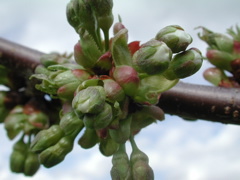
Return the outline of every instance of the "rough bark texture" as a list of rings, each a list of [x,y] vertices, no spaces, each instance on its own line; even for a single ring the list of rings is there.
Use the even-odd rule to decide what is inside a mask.
[[[208,86],[189,84],[181,82],[174,87],[166,92],[162,93],[158,106],[160,106],[165,112],[169,114],[181,116],[185,118],[192,119],[199,119],[229,124],[235,124],[240,125],[240,89],[232,88],[224,88]],[[0,38],[0,64],[1,64],[16,71],[17,75],[26,78],[33,72],[36,66],[40,64],[39,59],[44,53],[19,45]]]

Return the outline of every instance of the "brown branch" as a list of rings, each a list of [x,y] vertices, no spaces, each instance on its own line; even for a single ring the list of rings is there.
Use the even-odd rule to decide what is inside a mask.
[[[162,93],[159,104],[158,104],[166,113],[193,119],[199,119],[223,123],[240,125],[240,89],[230,88],[224,88],[208,86],[189,84],[181,82],[177,85],[171,89],[166,92]],[[40,64],[39,59],[44,53],[10,42],[0,38],[0,63],[10,68],[15,69],[19,76],[29,76],[34,70],[37,65]]]
[[[191,84],[180,82],[174,87],[168,91],[164,92],[161,97],[158,105],[163,109],[166,113],[180,116],[191,119],[201,119],[215,122],[219,122],[229,124],[236,124],[240,125],[240,89],[234,88],[227,88],[198,85]]]
[[[20,75],[19,76],[27,77],[27,79],[30,73],[31,75],[36,67],[36,66],[40,64],[39,60],[40,58],[44,53],[29,48],[12,42],[8,41],[4,39],[0,38],[0,64],[1,64],[9,68],[10,68]]]

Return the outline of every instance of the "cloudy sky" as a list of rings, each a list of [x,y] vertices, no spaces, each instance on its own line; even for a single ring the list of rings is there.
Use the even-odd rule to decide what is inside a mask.
[[[200,120],[193,122],[188,122],[174,116],[166,116],[165,121],[152,125],[141,132],[136,139],[140,149],[147,153],[149,157],[151,166],[155,173],[155,179],[168,180],[236,180],[240,179],[240,158],[239,154],[240,150],[240,130],[238,126],[230,125],[223,125],[219,123],[213,123]],[[129,31],[130,41],[137,40],[145,42],[154,37],[157,32],[166,25],[177,24],[183,27],[193,38],[193,43],[189,46],[198,48],[205,54],[206,44],[197,38],[197,33],[201,31],[193,29],[199,26],[205,26],[214,31],[225,33],[226,29],[239,23],[239,13],[240,1],[236,0],[203,0],[199,1],[183,0],[170,0],[166,1],[160,0],[114,0],[114,11],[115,19],[117,19],[117,14],[121,15],[123,22]],[[69,0],[43,0],[39,1],[27,0],[0,0],[0,37],[16,42],[47,53],[54,51],[63,52],[72,52],[73,46],[77,41],[78,37],[66,20],[65,13],[65,8]],[[7,180],[13,179],[24,180],[30,179],[37,180],[51,180],[55,178],[59,180],[105,180],[110,179],[109,171],[111,167],[111,158],[103,157],[99,152],[97,147],[89,150],[83,150],[76,144],[73,151],[67,156],[64,162],[50,169],[41,168],[37,174],[32,178],[28,178],[21,175],[12,174],[9,169],[9,162],[8,160],[13,142],[10,142],[6,137],[4,128],[0,124],[0,180]],[[204,68],[209,67],[209,63],[204,63],[203,67],[196,75],[183,81],[200,84],[207,84],[202,77],[202,72]],[[128,145],[128,151],[130,154],[130,149]]]

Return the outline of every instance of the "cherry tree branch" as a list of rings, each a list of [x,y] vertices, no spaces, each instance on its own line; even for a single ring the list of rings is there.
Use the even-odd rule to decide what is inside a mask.
[[[227,124],[235,124],[240,125],[240,89],[234,88],[226,88],[210,86],[192,84],[180,82],[174,87],[168,91],[164,92],[161,97],[158,105],[163,109],[166,113],[180,116],[189,119],[201,119],[215,122],[219,122]]]
[[[158,104],[166,113],[183,117],[189,119],[200,119],[214,122],[218,122],[228,124],[233,124],[240,125],[240,89],[232,88],[224,88],[191,84],[180,82],[174,87],[166,92],[162,93],[160,100]],[[37,51],[27,47],[8,41],[4,39],[0,38],[0,64],[4,65],[9,68],[15,71],[20,76],[27,79],[33,73],[36,66],[40,64],[39,59],[44,53]]]

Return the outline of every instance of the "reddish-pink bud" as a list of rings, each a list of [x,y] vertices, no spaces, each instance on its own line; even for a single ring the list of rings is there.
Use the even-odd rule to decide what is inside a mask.
[[[134,41],[128,44],[129,51],[130,50],[132,56],[136,51],[138,51],[140,48],[140,41]]]
[[[116,22],[118,23],[115,23],[113,27],[113,31],[114,35],[118,33],[121,29],[125,29],[125,26],[120,22]]]
[[[140,80],[137,72],[133,67],[125,65],[121,65],[123,66],[117,66],[114,71],[113,74],[113,76],[116,81],[124,90],[127,95],[132,96],[135,94],[138,88]]]
[[[240,42],[238,41],[234,41],[233,50],[234,53],[239,54],[240,54]]]
[[[121,100],[122,102],[125,97],[125,94],[123,89],[117,82],[110,78],[103,80],[104,84],[104,88],[106,93],[106,97],[111,101],[115,102],[116,101],[120,102]]]
[[[94,67],[94,72],[96,72],[98,74],[105,74],[111,69],[112,65],[112,56],[110,52],[109,51],[105,53],[97,60],[97,61]]]
[[[232,54],[226,52],[213,49],[209,50],[208,49],[206,56],[208,58],[209,62],[216,66],[217,67],[221,69],[231,71],[231,67],[230,62],[234,60],[234,58]]]

